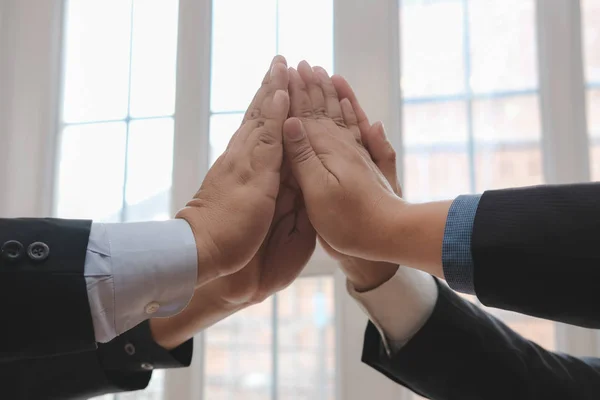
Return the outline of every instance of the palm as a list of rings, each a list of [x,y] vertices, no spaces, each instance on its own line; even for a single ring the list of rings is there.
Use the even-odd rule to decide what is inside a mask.
[[[275,292],[287,287],[300,273],[314,251],[316,234],[308,219],[303,202],[302,194],[289,168],[288,164],[284,162],[281,175],[280,188],[276,203],[274,216],[268,233],[259,250],[248,264],[236,273],[222,278],[223,289],[221,295],[228,303],[239,304],[251,303],[263,300]]]

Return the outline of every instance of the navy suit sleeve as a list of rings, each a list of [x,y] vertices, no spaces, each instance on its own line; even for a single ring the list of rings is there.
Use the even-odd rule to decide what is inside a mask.
[[[600,183],[570,185],[548,185],[535,187],[489,191],[484,193],[480,199],[473,225],[471,248],[474,268],[474,287],[478,298],[485,305],[590,328],[600,328]]]
[[[595,400],[600,398],[600,358],[577,358],[564,354],[547,351],[534,343],[525,339],[479,307],[464,300],[438,281],[439,297],[432,315],[426,324],[404,347],[391,358],[387,356],[378,330],[370,322],[366,330],[362,360],[394,381],[427,398],[437,400],[474,399],[499,400],[545,400],[550,399]]]
[[[2,378],[2,388],[3,398],[35,400],[48,399],[84,399],[105,394],[144,389],[149,383],[153,369],[186,367],[190,365],[193,352],[193,340],[188,341],[172,351],[168,351],[156,344],[152,338],[147,321],[106,344],[100,344],[97,350],[42,358],[29,359],[0,363],[0,374]]]
[[[0,362],[95,350],[96,346],[84,274],[84,266],[91,225],[91,221],[48,219],[0,219],[0,302],[2,306],[2,328],[0,332]]]

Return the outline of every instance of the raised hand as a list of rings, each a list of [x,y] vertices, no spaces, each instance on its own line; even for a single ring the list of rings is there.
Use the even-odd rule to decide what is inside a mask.
[[[386,178],[397,195],[402,198],[402,191],[397,177],[396,154],[391,144],[387,139],[383,125],[380,121],[371,125],[364,111],[360,105],[352,88],[344,78],[338,75],[331,78],[339,97],[350,101],[359,127],[361,140],[364,146],[368,151],[372,159]],[[339,253],[319,237],[321,244],[327,253],[339,262],[341,269],[357,291],[366,291],[374,289],[390,279],[399,268],[397,264],[379,261],[372,261]],[[345,121],[348,126],[353,121]]]
[[[200,189],[184,209],[178,212],[176,217],[185,219],[191,226],[198,250],[198,286],[216,278],[236,272],[251,261],[267,236],[275,213],[281,178],[282,154],[282,126],[289,113],[288,72],[285,59],[280,56],[274,58],[272,64],[245,115],[241,126],[233,136],[226,151],[219,157],[207,174]]]
[[[286,287],[294,281],[308,261],[314,250],[316,242],[316,233],[308,218],[301,191],[292,173],[288,162],[284,159],[278,181],[278,189],[272,218],[268,220],[268,225],[262,241],[256,249],[250,261],[236,272],[223,276],[197,288],[188,306],[180,313],[170,318],[152,319],[149,324],[155,341],[164,347],[170,349],[178,346],[202,330],[248,306],[262,301],[274,293]],[[253,232],[246,232],[248,241],[256,241]],[[279,152],[280,158],[282,151],[281,146]]]
[[[387,248],[382,246],[391,232],[385,228],[389,226],[389,209],[402,207],[406,203],[394,193],[393,188],[374,162],[362,142],[359,120],[348,98],[339,100],[336,88],[326,71],[318,67],[313,70],[306,62],[302,62],[296,70],[290,68],[290,115],[295,118],[288,119],[284,125],[284,148],[294,174],[303,192],[309,218],[320,236],[334,249],[343,254],[374,260],[385,260]]]

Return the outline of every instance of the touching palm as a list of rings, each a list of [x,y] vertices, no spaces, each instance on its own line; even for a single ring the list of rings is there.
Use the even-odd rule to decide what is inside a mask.
[[[288,286],[300,273],[310,258],[314,250],[316,242],[316,235],[313,227],[308,219],[301,192],[291,172],[288,164],[284,161],[281,175],[280,188],[276,203],[275,212],[269,231],[259,250],[251,261],[243,268],[234,274],[219,279],[220,295],[224,300],[231,304],[243,304],[259,302],[274,293]]]

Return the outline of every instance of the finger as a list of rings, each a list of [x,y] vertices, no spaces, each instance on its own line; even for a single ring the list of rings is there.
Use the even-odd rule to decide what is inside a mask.
[[[353,134],[355,139],[358,143],[362,143],[360,129],[359,129],[357,117],[350,102],[347,98],[343,98],[340,102],[342,112],[345,124],[350,130]]]
[[[266,168],[267,170],[279,172],[282,160],[282,134],[284,121],[286,120],[289,112],[289,97],[287,91],[279,89],[270,97],[266,98],[261,108],[263,113],[261,118],[250,122],[250,124],[257,124],[250,134],[247,141],[250,145],[246,146],[253,151],[254,160],[258,161],[258,165]]]
[[[290,108],[290,116],[300,118],[307,118],[313,116],[313,109],[307,86],[297,70],[290,67],[289,70],[289,80]]]
[[[298,71],[302,79],[305,83],[307,88],[308,94],[311,100],[313,110],[313,114],[318,116],[322,116],[326,115],[325,99],[322,91],[318,81],[310,65],[305,61],[301,61],[298,66]]]
[[[334,75],[331,79],[340,99],[347,98],[350,102],[355,113],[357,117],[358,125],[361,133],[366,133],[371,127],[367,116],[365,112],[358,101],[353,89],[352,88],[345,78],[339,75]]]
[[[328,116],[337,124],[343,126],[344,122],[338,94],[327,72],[321,67],[315,67],[314,69],[320,86],[325,99],[325,105]]]
[[[260,115],[260,106],[268,94],[275,91],[270,88],[270,85],[273,67],[277,64],[283,64],[287,69],[287,62],[284,56],[278,55],[273,58],[268,70],[265,75],[259,89],[252,100],[245,114],[243,119],[242,124],[253,117]]]
[[[396,194],[401,195],[400,187],[397,176],[396,153],[386,136],[384,125],[380,122],[375,122],[363,137],[366,143],[370,156],[376,165],[388,181]]]
[[[285,122],[283,130],[284,142],[284,150],[295,178],[305,194],[309,189],[324,168],[321,161],[317,156],[307,136],[302,122],[296,118],[290,118]]]

